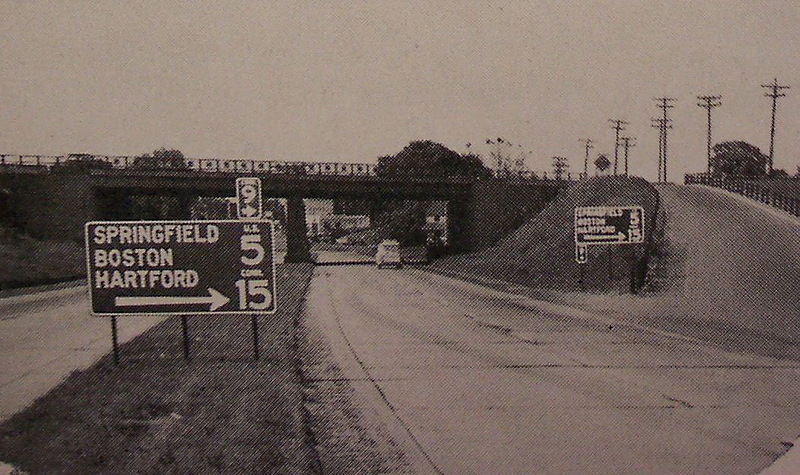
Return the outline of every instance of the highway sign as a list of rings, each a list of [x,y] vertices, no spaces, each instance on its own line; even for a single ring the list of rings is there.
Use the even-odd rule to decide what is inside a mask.
[[[237,215],[238,219],[260,219],[262,216],[261,180],[256,177],[241,177],[236,179]]]
[[[129,314],[172,315],[244,314],[248,315],[274,313],[276,309],[273,227],[272,221],[260,220],[239,221],[229,220],[211,221],[126,221],[85,223],[85,234],[88,280],[90,289],[92,313],[101,316],[113,316]]]
[[[577,263],[582,264],[587,263],[588,259],[588,248],[584,245],[577,245],[576,243],[575,250],[575,259]]]
[[[576,207],[574,211],[574,237],[576,246],[609,244],[613,245],[642,243],[644,239],[644,209],[639,206],[599,206],[597,207]]]

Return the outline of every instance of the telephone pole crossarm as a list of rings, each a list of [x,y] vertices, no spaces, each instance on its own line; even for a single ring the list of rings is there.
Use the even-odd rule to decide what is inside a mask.
[[[618,119],[608,119],[612,123],[612,127],[615,131],[615,137],[614,160],[614,175],[617,175],[618,165],[618,153],[620,142],[620,132],[625,130],[624,126],[628,124],[628,122],[624,120]]]
[[[659,181],[667,182],[667,163],[668,159],[667,148],[668,138],[667,133],[667,129],[672,127],[668,125],[671,121],[668,117],[668,109],[672,108],[675,106],[671,103],[676,100],[675,98],[665,97],[659,97],[654,99],[657,103],[658,108],[662,109],[662,122],[660,130],[660,144],[661,154],[660,164],[661,176],[659,177]]]
[[[628,158],[629,154],[629,148],[636,145],[635,141],[635,137],[620,137],[623,143],[624,153],[625,172],[625,176],[629,176],[629,162]]]
[[[721,96],[717,95],[716,96],[708,95],[703,96],[696,96],[700,102],[696,105],[707,109],[707,173],[711,173],[711,161],[712,139],[712,128],[711,111],[713,108],[721,106]]]
[[[791,86],[779,85],[776,77],[771,84],[761,85],[762,88],[770,89],[770,92],[765,93],[765,97],[772,97],[772,113],[771,117],[770,140],[769,158],[768,167],[768,174],[771,174],[773,170],[774,160],[774,142],[776,123],[777,99],[780,97],[785,97],[785,94],[780,91],[791,88],[789,87]]]
[[[587,138],[585,139],[579,139],[580,142],[584,143],[585,150],[584,169],[584,179],[588,178],[588,165],[589,151],[594,147],[592,139]]]

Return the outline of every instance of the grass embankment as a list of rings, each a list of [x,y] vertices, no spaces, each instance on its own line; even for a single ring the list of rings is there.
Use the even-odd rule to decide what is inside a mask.
[[[0,426],[0,459],[31,473],[307,473],[316,467],[316,456],[308,439],[297,351],[297,326],[313,267],[296,263],[277,267],[279,308],[275,315],[260,317],[261,360],[253,361],[250,319],[238,317],[193,317],[189,319],[192,358],[189,364],[182,357],[180,318],[171,318],[122,347],[122,365],[115,367],[109,354],[88,370],[73,373],[66,381]]]
[[[541,212],[496,245],[477,253],[445,258],[435,263],[433,268],[447,271],[472,274],[512,282],[531,287],[562,290],[628,291],[632,257],[644,255],[644,245],[608,246],[589,246],[588,263],[580,265],[575,262],[574,225],[574,208],[579,206],[626,205],[641,206],[645,209],[646,223],[645,230],[648,234],[652,231],[659,194],[652,185],[643,179],[622,177],[599,177],[580,182],[572,186],[553,201]]]
[[[86,273],[85,260],[85,251],[80,243],[68,241],[40,241],[21,234],[6,227],[0,226],[0,290],[4,289],[51,283],[66,280],[84,278]]]

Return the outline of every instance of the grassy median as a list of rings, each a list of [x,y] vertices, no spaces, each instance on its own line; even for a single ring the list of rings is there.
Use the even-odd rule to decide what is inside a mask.
[[[279,308],[275,315],[259,317],[261,358],[254,362],[250,318],[237,317],[194,317],[189,319],[191,362],[183,360],[180,318],[170,318],[122,347],[122,364],[116,368],[109,354],[88,370],[77,372],[25,410],[0,425],[0,461],[10,463],[29,473],[307,473],[316,471],[318,461],[310,440],[299,371],[297,328],[313,267],[301,264],[284,264],[277,267]]]

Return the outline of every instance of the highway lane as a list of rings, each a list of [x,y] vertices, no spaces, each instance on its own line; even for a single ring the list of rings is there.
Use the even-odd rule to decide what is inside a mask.
[[[414,269],[380,271],[370,266],[318,267],[308,295],[307,320],[327,336],[333,358],[359,395],[365,414],[379,414],[418,473],[757,473],[785,451],[800,432],[800,363],[746,353],[727,352],[698,341],[630,324],[619,324],[581,311],[560,311],[518,295],[506,294]]]
[[[87,368],[111,350],[110,319],[90,316],[88,289],[84,284],[61,289],[0,298],[0,421],[5,419],[28,406],[38,397],[46,393],[66,378],[72,371]],[[119,343],[127,342],[164,319],[160,317],[119,317]]]

